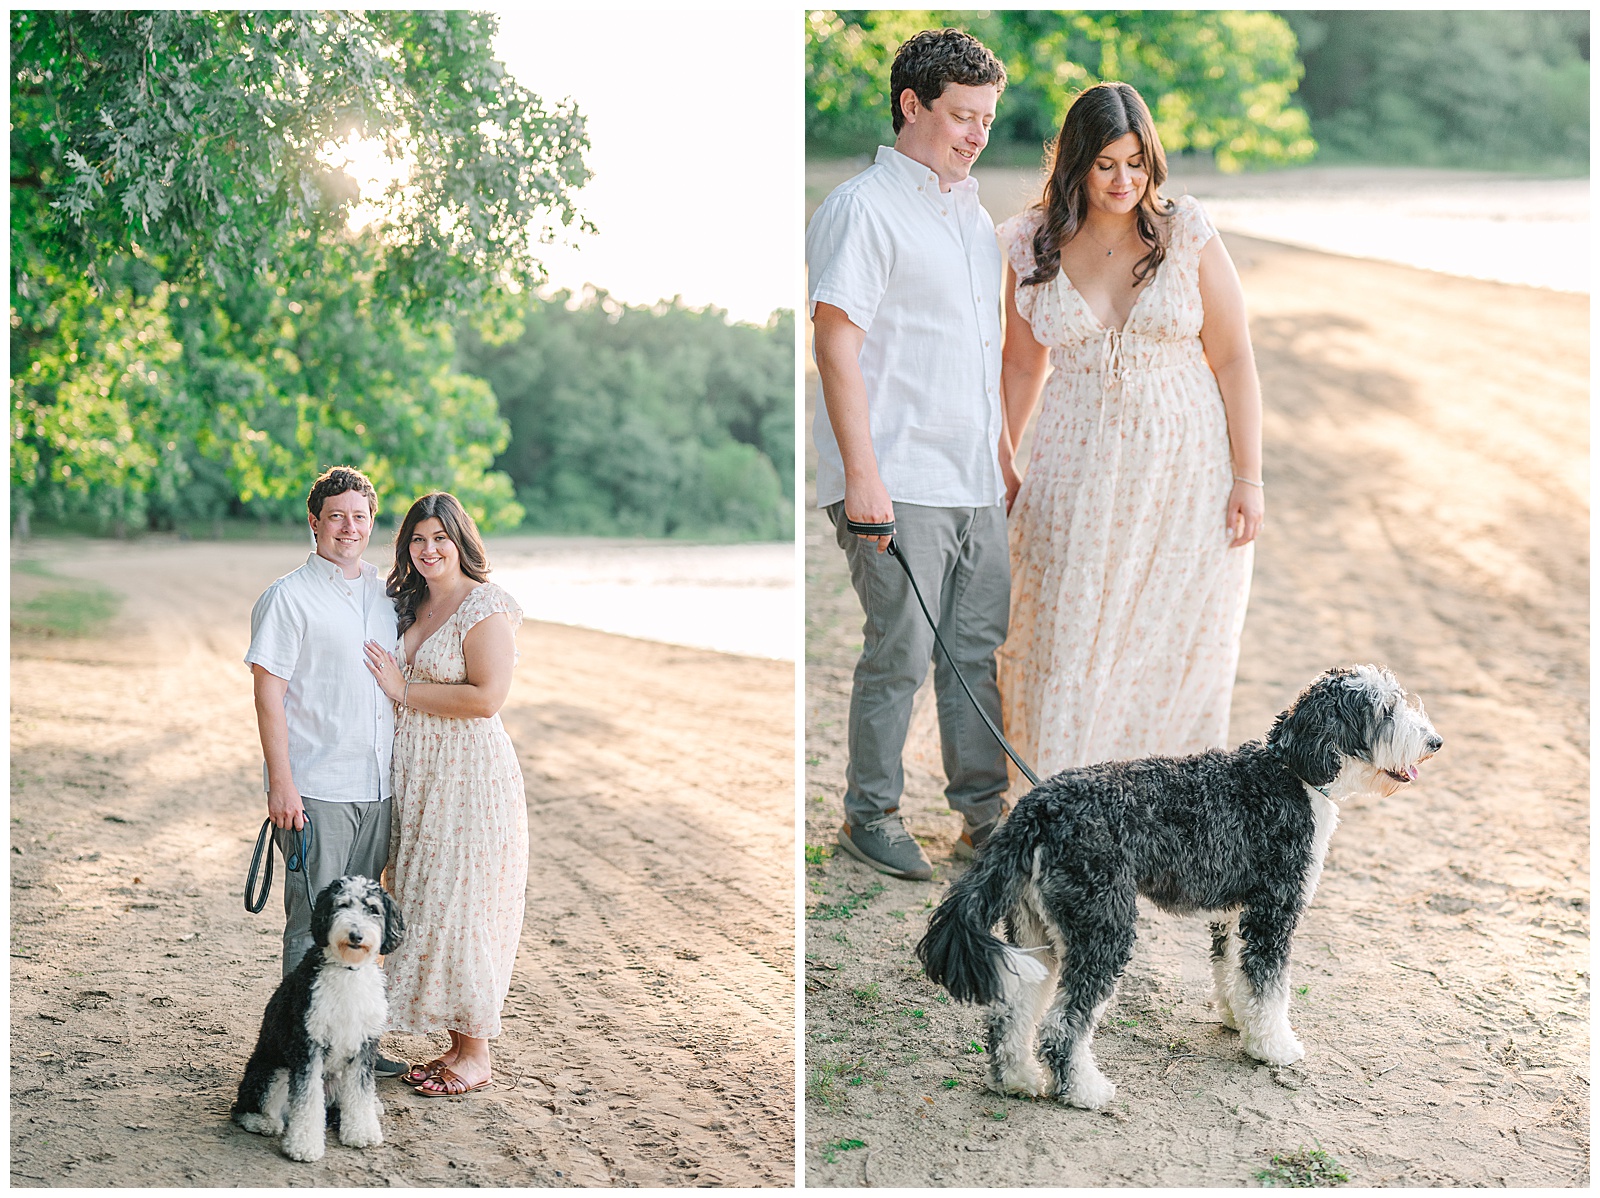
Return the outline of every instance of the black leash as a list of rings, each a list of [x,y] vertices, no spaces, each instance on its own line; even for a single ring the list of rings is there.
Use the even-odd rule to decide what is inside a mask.
[[[263,909],[270,894],[274,868],[271,850],[273,825],[270,816],[263,824],[259,832],[247,878],[244,899],[245,908],[254,915]],[[314,905],[307,861],[312,838],[312,821],[306,814],[303,829],[291,830],[294,839],[292,851],[286,853],[286,869],[290,872],[300,872],[304,879],[309,904]],[[252,900],[261,871],[263,856],[265,856],[265,878],[258,895]]]
[[[847,519],[846,524],[849,533],[865,536],[887,536],[891,537],[887,550],[890,556],[898,561],[934,634],[936,643],[976,711],[1010,759],[1034,787],[1040,785],[1040,779],[1028,765],[1024,763],[978,702],[938,632],[937,625],[920,593],[905,555],[894,538],[895,522],[879,523],[865,523]]]

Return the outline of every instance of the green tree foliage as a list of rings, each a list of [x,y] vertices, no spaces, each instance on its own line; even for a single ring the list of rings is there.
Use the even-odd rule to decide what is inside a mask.
[[[1586,168],[1589,157],[1590,70],[1589,55],[1590,14],[1586,11],[1322,11],[1287,11],[1282,16],[1297,33],[1306,70],[1301,96],[1327,157],[1351,161],[1404,163],[1441,166]]]
[[[519,518],[509,479],[490,470],[508,432],[485,385],[454,372],[450,324],[465,316],[486,324],[542,279],[537,246],[576,221],[573,194],[585,179],[583,120],[570,106],[549,108],[506,75],[489,50],[494,18],[465,12],[37,12],[11,13],[11,454],[13,510],[93,514],[115,528],[227,511],[292,516],[320,466],[342,459],[360,462],[392,503],[434,485],[458,491],[490,528]],[[357,187],[323,152],[350,134],[382,139],[392,157],[410,161],[410,182],[379,200],[381,220],[358,233],[348,225]]]
[[[1009,82],[994,125],[994,141],[1030,156],[1054,136],[1074,95],[1088,84],[1116,78],[1136,86],[1150,106],[1165,150],[1209,152],[1222,169],[1305,160],[1315,152],[1305,112],[1292,103],[1301,72],[1293,32],[1280,16],[1258,12],[1067,12],[1017,10],[982,12],[930,11],[817,11],[807,16],[807,143],[818,152],[860,154],[892,139],[888,77],[894,52],[902,41],[921,29],[955,26],[976,35],[1003,60]]]
[[[729,322],[719,309],[692,310],[676,302],[648,307],[622,306],[601,291],[576,302],[564,291],[549,299],[532,299],[521,317],[521,336],[497,345],[465,332],[460,346],[462,368],[489,381],[512,431],[510,446],[495,463],[513,479],[530,528],[548,532],[734,539],[787,539],[793,536],[794,313],[780,310],[763,326]]]

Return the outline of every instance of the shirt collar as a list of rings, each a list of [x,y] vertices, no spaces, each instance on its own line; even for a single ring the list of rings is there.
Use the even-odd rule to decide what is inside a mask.
[[[342,568],[338,564],[323,558],[313,550],[309,555],[307,564],[322,577],[351,581],[344,578]],[[360,563],[360,576],[368,579],[378,572],[376,567],[362,559]]]
[[[940,194],[937,174],[925,165],[889,146],[879,146],[875,161],[897,172],[913,186],[923,186],[932,181],[935,196]],[[968,193],[975,197],[978,191],[978,181],[970,175],[966,179],[951,183],[951,193]]]

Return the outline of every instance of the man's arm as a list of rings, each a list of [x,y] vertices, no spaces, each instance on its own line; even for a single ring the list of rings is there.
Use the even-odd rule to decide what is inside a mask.
[[[858,362],[866,332],[851,322],[842,309],[824,302],[816,303],[813,318],[813,338],[824,403],[841,456],[845,475],[844,511],[847,519],[869,523],[890,523],[894,520],[893,505],[879,474],[871,439],[866,385]],[[864,538],[877,541],[879,553],[886,551],[890,537]]]
[[[293,779],[288,756],[288,732],[284,703],[289,683],[266,670],[258,664],[252,664],[254,698],[259,735],[268,771],[268,814],[273,824],[280,829],[300,829],[304,827],[304,809],[302,799]]]

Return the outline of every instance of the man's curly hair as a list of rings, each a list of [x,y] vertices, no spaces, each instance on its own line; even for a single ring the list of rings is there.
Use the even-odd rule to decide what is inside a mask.
[[[941,96],[946,85],[952,83],[967,86],[994,84],[1003,92],[1006,82],[1005,68],[996,56],[977,39],[958,29],[923,30],[901,44],[891,65],[890,86],[893,129],[897,135],[905,123],[900,97],[908,87],[912,89],[922,105],[929,106]]]
[[[317,478],[307,497],[307,507],[311,516],[319,519],[324,501],[330,497],[350,491],[358,491],[367,499],[370,513],[376,515],[377,499],[374,486],[364,473],[352,467],[340,465],[330,468]]]

